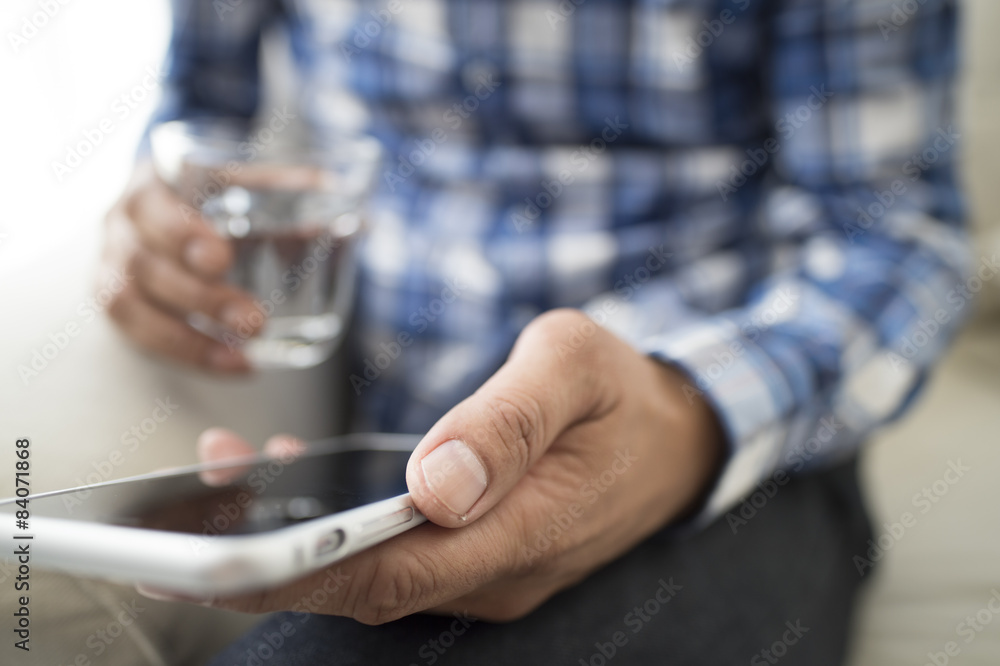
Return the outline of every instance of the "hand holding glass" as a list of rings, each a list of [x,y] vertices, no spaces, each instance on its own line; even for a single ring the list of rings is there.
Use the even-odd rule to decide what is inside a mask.
[[[232,245],[234,260],[227,280],[253,296],[261,318],[230,330],[201,314],[190,315],[189,324],[234,349],[240,348],[256,368],[302,368],[316,365],[332,355],[347,326],[354,295],[356,247],[364,226],[363,210],[380,154],[378,143],[370,137],[314,135],[295,141],[265,128],[254,134],[237,119],[173,121],[156,127],[152,135],[153,159],[158,174],[190,208],[184,216],[201,214]],[[266,317],[266,324],[256,336],[251,333]]]

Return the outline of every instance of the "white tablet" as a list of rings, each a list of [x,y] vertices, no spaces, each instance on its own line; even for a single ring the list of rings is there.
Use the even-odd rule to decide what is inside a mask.
[[[28,551],[32,566],[204,596],[233,594],[279,585],[319,569],[425,522],[406,492],[405,471],[408,458],[421,437],[413,435],[355,434],[312,443],[303,454],[278,458],[256,456],[182,468],[83,487],[27,496],[28,527],[17,527],[18,498],[0,500],[0,536]],[[207,485],[198,472],[220,469],[233,478],[224,485]]]

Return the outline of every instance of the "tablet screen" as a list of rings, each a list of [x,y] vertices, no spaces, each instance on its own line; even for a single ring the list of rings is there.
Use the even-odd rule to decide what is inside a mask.
[[[259,458],[226,468],[234,477],[225,485],[207,485],[196,471],[142,477],[29,497],[32,516],[74,519],[195,534],[254,534],[333,514],[406,493],[405,470],[411,451],[395,449],[357,449],[359,435],[332,440],[332,444],[311,446],[307,452],[295,458]],[[17,508],[11,500],[0,503],[0,511],[9,512]],[[415,445],[419,438],[412,438],[408,444]]]

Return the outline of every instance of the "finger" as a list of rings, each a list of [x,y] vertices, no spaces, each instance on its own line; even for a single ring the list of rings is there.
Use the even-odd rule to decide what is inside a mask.
[[[599,377],[587,377],[586,352],[568,361],[559,351],[573,331],[585,326],[596,327],[584,314],[574,311],[556,311],[536,319],[521,335],[506,364],[473,395],[448,412],[424,437],[410,458],[407,470],[408,487],[418,507],[432,521],[440,525],[454,527],[479,518],[505,496],[558,435],[569,426],[591,415],[596,416],[608,409],[608,398],[600,389]]]
[[[210,428],[201,433],[196,444],[196,449],[199,460],[206,463],[220,461],[233,458],[256,454],[255,449],[244,439],[232,431],[224,428]]]
[[[468,530],[453,530],[425,524],[335,564],[329,569],[312,574],[293,583],[246,594],[196,597],[160,590],[161,597],[241,612],[258,613],[284,609],[308,607],[314,612],[352,617],[366,624],[379,624],[436,606],[468,593],[493,580],[509,568],[509,549]],[[324,590],[322,605],[317,608],[316,591]],[[491,526],[490,532],[497,533],[496,526]]]
[[[180,594],[175,592],[141,584],[137,584],[134,586],[137,593],[145,597],[156,601],[171,602],[185,602],[209,607],[213,606],[211,598],[201,598]]]
[[[272,436],[265,444],[264,452],[268,457],[283,459],[300,457],[307,449],[307,444],[302,440],[291,435],[283,434]]]
[[[243,167],[240,172],[232,175],[232,184],[247,188],[260,189],[277,189],[293,191],[307,191],[325,188],[330,190],[336,185],[335,172],[310,165],[247,163]]]
[[[265,321],[264,315],[254,304],[250,296],[233,287],[224,284],[210,283],[186,270],[167,257],[139,249],[131,262],[138,287],[156,303],[169,309],[184,313],[197,312],[205,314],[222,323],[243,338],[249,338],[262,327]]]
[[[337,563],[330,568],[289,584],[246,594],[197,598],[182,594],[173,598],[223,609],[253,613],[308,607],[314,612],[352,617],[366,624],[381,624],[410,614],[444,606],[460,608],[462,603],[476,598],[478,590],[495,589],[495,584],[507,587],[513,573],[522,569],[522,543],[527,529],[510,529],[526,519],[531,526],[547,516],[551,507],[538,505],[537,489],[522,485],[514,489],[507,501],[466,529],[456,530],[432,524],[424,524]],[[542,601],[548,594],[537,584],[520,599],[508,598],[508,608],[493,608],[492,614],[497,620],[512,619],[523,614]],[[321,587],[325,592],[320,603],[314,595]]]
[[[251,367],[244,355],[238,349],[231,350],[224,345],[196,331],[184,322],[160,310],[145,300],[140,291],[130,285],[117,295],[108,308],[108,314],[132,340],[145,349],[162,354],[188,364],[222,373],[247,373]]]
[[[233,431],[223,428],[211,428],[202,432],[197,441],[196,448],[198,459],[204,463],[220,462],[230,459],[251,456],[257,453],[253,446]],[[263,451],[265,456],[280,459],[287,463],[303,454],[307,447],[305,442],[290,435],[275,435],[268,440]],[[210,470],[204,470],[199,473],[200,479],[208,485],[215,486],[226,485],[247,472],[253,466],[249,464]]]
[[[196,450],[199,460],[204,463],[220,462],[229,459],[253,455],[256,451],[251,445],[234,432],[221,428],[212,428],[201,433],[196,444]],[[223,486],[240,477],[249,469],[249,465],[237,466],[203,471],[199,472],[199,479],[208,486]]]
[[[510,524],[519,524],[527,514],[547,514],[548,508],[538,508],[536,490],[520,485],[505,503],[467,529],[455,530],[432,524],[424,524],[335,564],[329,568],[283,586],[237,595],[196,595],[168,590],[144,588],[143,593],[158,599],[193,603],[240,612],[258,613],[307,607],[314,612],[352,617],[366,624],[381,624],[410,614],[445,605],[458,608],[463,600],[474,599],[477,590],[486,589],[518,569],[523,555],[518,546],[524,536]],[[496,620],[512,619],[523,614],[546,596],[536,584],[532,589],[526,589],[524,599],[510,600],[509,607],[493,609]],[[322,600],[318,602],[317,591],[322,589]]]
[[[124,212],[133,223],[145,246],[153,251],[168,256],[206,278],[217,278],[227,270],[232,261],[232,252],[229,242],[216,233],[199,213],[179,199],[163,182],[153,175],[148,184],[137,189],[126,200]]]
[[[188,271],[169,258],[151,251],[143,246],[137,230],[123,214],[112,214],[108,220],[104,257],[108,267],[119,267],[127,279],[133,279],[148,299],[163,308],[182,313],[200,312],[222,323],[243,340],[250,338],[260,330],[266,322],[266,317],[247,294],[231,286],[208,281]]]

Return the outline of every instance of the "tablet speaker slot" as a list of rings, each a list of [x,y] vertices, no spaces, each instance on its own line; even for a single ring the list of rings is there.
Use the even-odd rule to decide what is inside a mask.
[[[381,517],[363,524],[362,531],[365,537],[371,537],[411,521],[414,516],[413,508],[408,507],[385,516]]]
[[[322,557],[332,554],[342,546],[345,540],[345,534],[343,530],[339,528],[321,537],[316,544],[315,557]]]

